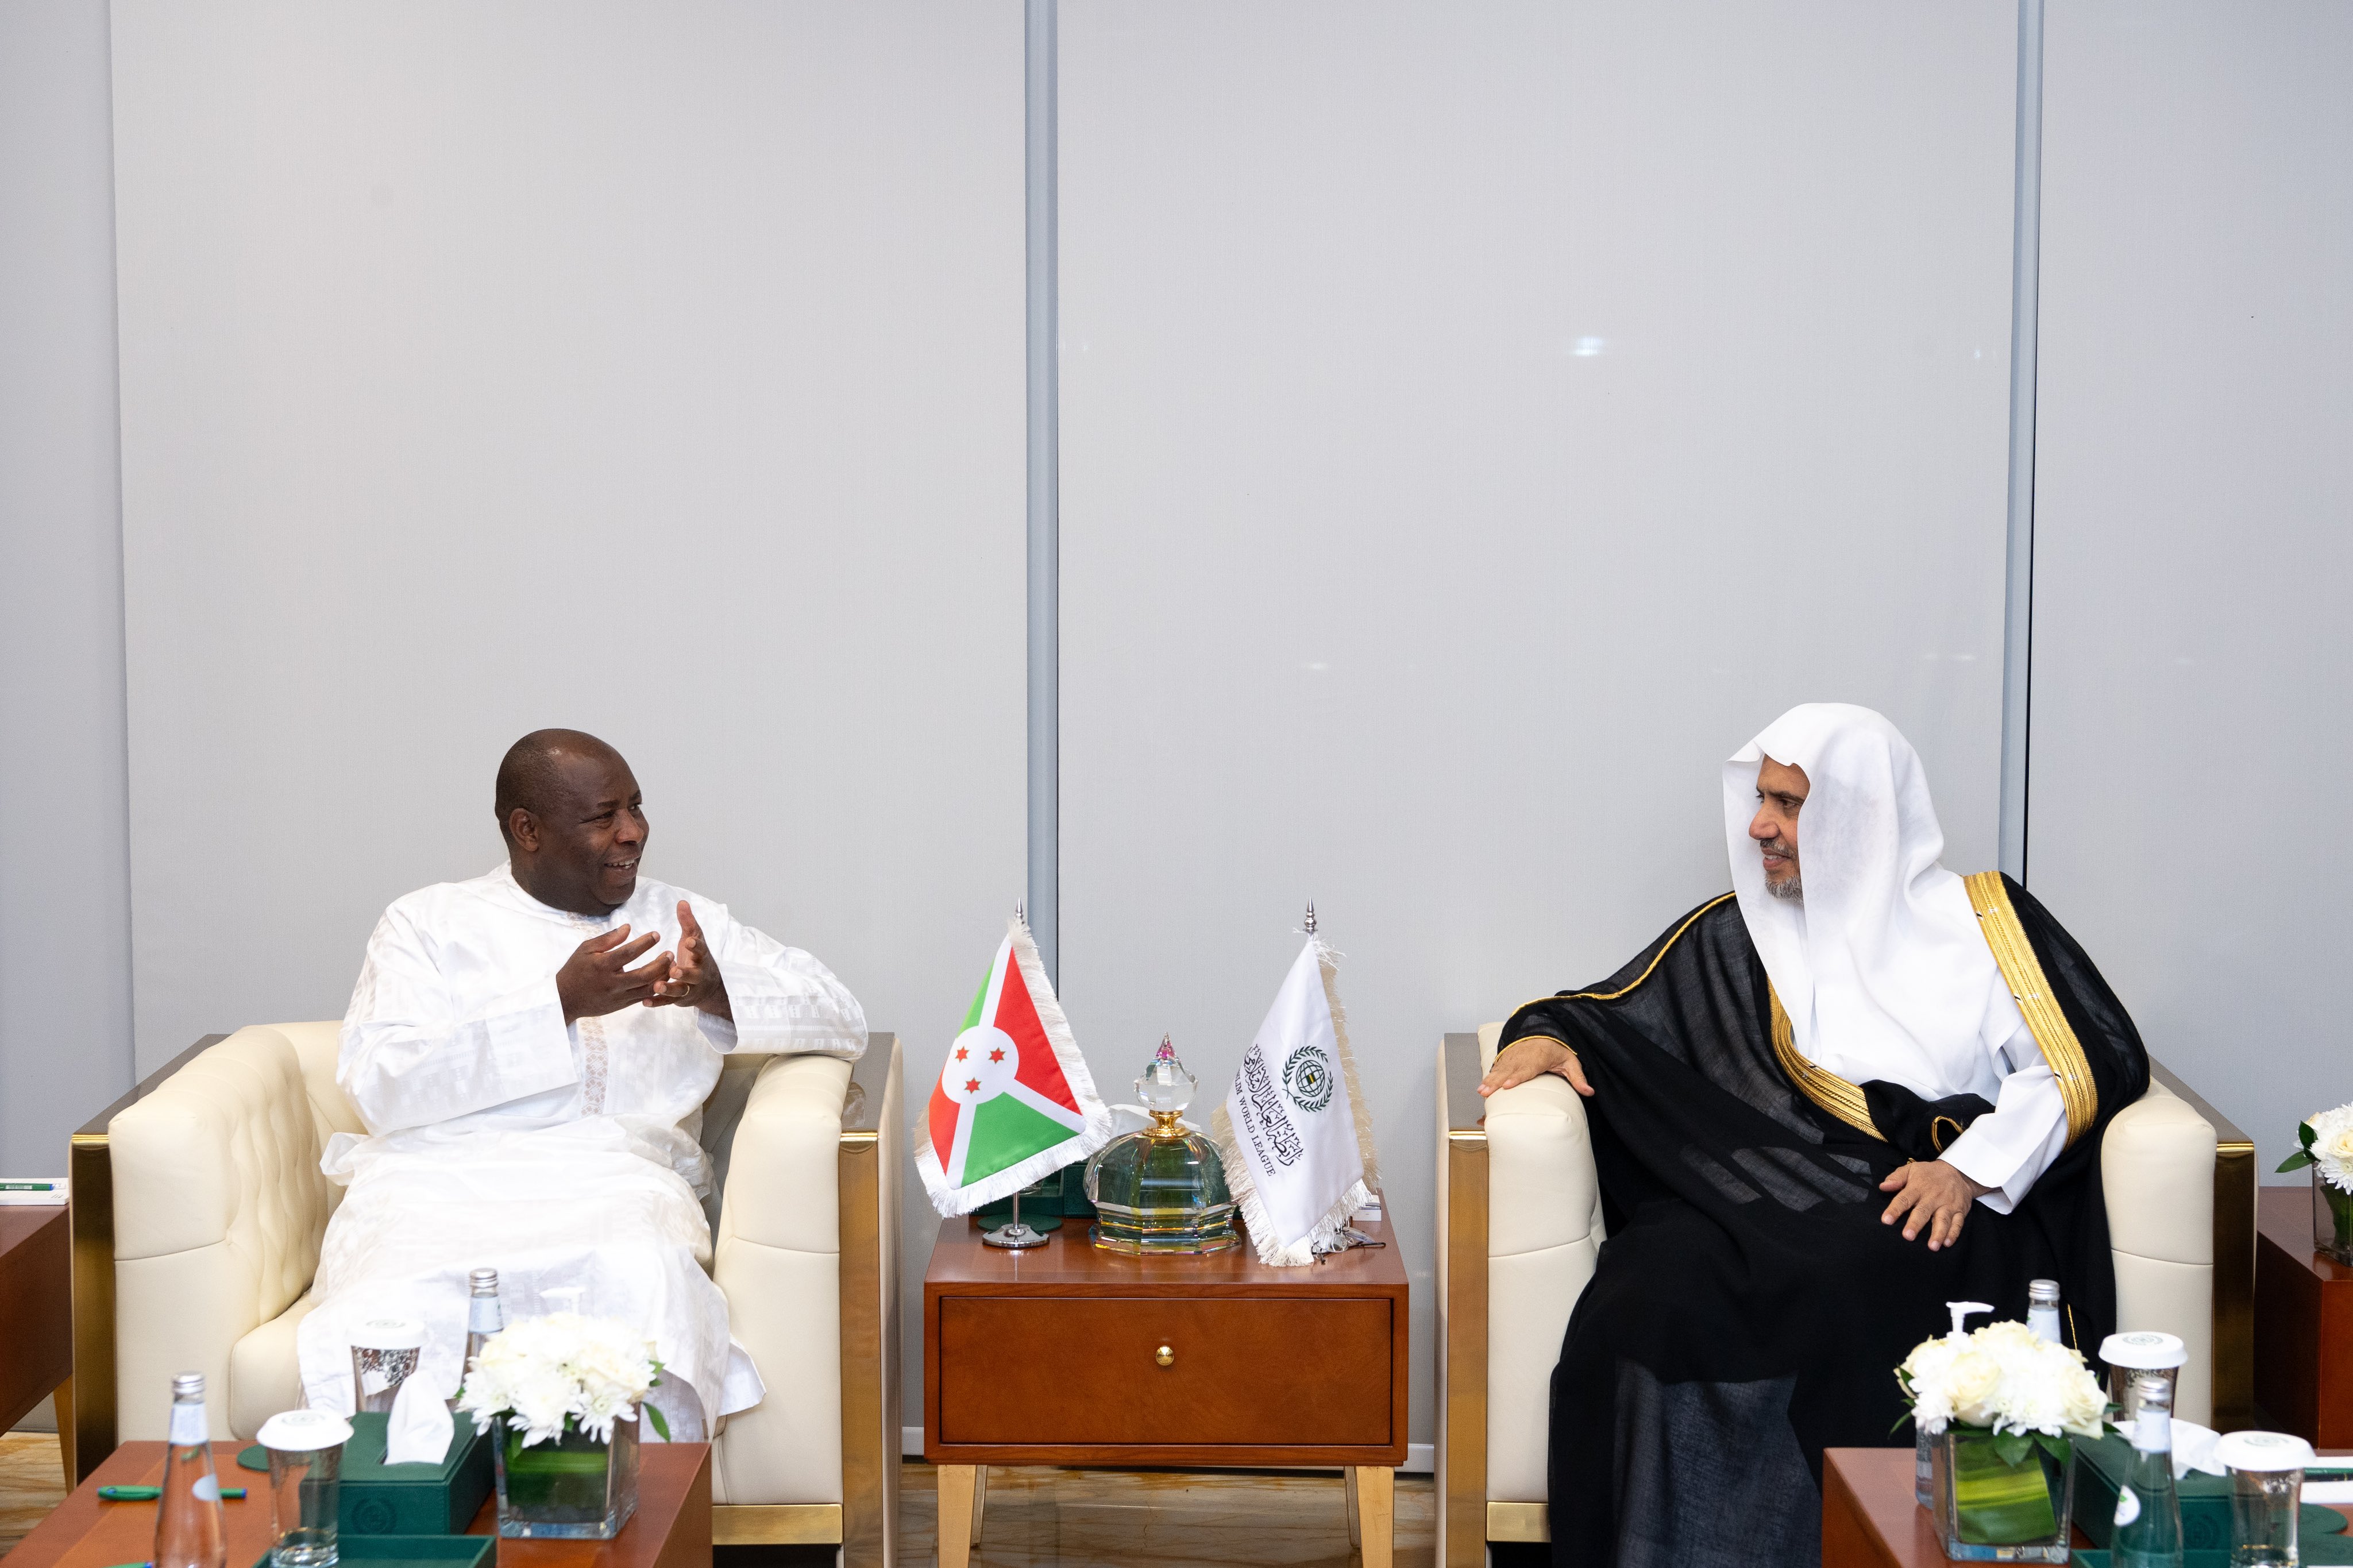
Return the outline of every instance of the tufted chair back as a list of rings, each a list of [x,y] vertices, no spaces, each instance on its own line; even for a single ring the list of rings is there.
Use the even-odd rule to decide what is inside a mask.
[[[239,1338],[285,1311],[309,1287],[336,1192],[319,1171],[323,1116],[308,1085],[297,1045],[280,1028],[249,1026],[195,1058],[149,1095],[119,1113],[109,1127],[114,1190],[119,1415],[128,1430],[161,1429],[173,1373],[203,1370],[213,1389],[228,1391],[228,1349]]]
[[[321,1145],[338,1131],[364,1136],[365,1127],[336,1082],[341,1027],[339,1021],[325,1021],[280,1024],[267,1026],[288,1039],[295,1052]]]

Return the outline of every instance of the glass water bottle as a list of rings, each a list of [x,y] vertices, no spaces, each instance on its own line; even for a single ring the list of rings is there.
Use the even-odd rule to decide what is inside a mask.
[[[226,1547],[219,1485],[212,1462],[204,1375],[188,1372],[174,1377],[165,1470],[158,1507],[152,1568],[226,1568]]]
[[[2054,1343],[2064,1343],[2060,1308],[2061,1292],[2058,1281],[2045,1279],[2030,1280],[2028,1323],[2031,1330],[2042,1340]]]
[[[2170,1381],[2160,1374],[2144,1372],[2134,1376],[2135,1415],[2130,1433],[2132,1451],[2117,1496],[2110,1552],[2115,1568],[2183,1568],[2184,1540],[2171,1455]]]
[[[478,1268],[470,1271],[468,1331],[461,1370],[461,1378],[470,1372],[474,1359],[491,1337],[501,1331],[503,1324],[499,1291],[499,1276],[496,1268]]]

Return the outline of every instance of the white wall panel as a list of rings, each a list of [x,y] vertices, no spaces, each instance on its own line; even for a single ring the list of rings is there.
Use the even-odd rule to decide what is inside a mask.
[[[955,4],[221,4],[121,3],[116,32],[139,1059],[150,1068],[201,1033],[259,1020],[341,1016],[372,921],[396,895],[497,863],[491,776],[505,745],[535,725],[574,724],[617,743],[648,791],[651,873],[704,891],[835,967],[879,1026],[907,1034],[909,1085],[928,1082],[1023,879],[1022,66],[1019,7]],[[909,1257],[919,1276],[935,1222],[913,1188]]]
[[[108,22],[105,0],[17,0],[0,7],[0,1173],[63,1174],[69,1133],[132,1083],[131,963],[123,668],[121,546],[119,509]]]
[[[1961,870],[1993,864],[1998,779],[2015,61],[2009,7],[1300,5],[1140,6],[1071,2],[1061,16],[1063,993],[1099,1079],[1122,1087],[1165,1029],[1219,1093],[1293,953],[1302,903],[1312,896],[1349,963],[1342,980],[1416,1289],[1430,1278],[1428,1060],[1440,1033],[1499,1016],[1527,996],[1603,975],[1684,910],[1725,887],[1716,764],[1790,702],[1841,698],[1884,710],[1921,748]],[[1417,1309],[1415,1438],[1429,1434],[1430,1304]]]
[[[2258,1140],[2266,1170],[2292,1147],[2298,1118],[2353,1098],[2353,1068],[2337,974],[2353,932],[2342,889],[2353,873],[2353,844],[2341,826],[2353,749],[2339,700],[2353,674],[2353,636],[2343,605],[2353,561],[2353,297],[2346,275],[2353,244],[2353,10],[2317,0],[2256,5],[2083,0],[2051,9],[2047,32],[2030,882],[2085,942],[2137,1019],[2150,1047]]]

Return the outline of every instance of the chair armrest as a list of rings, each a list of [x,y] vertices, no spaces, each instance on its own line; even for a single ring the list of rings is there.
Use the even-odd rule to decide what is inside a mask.
[[[2155,1081],[2146,1095],[2113,1117],[2100,1146],[2102,1178],[2112,1245],[2119,1252],[2175,1264],[2210,1267],[2214,1261],[2212,1176],[2217,1145],[2216,1131],[2183,1100]]]
[[[2150,1091],[2114,1117],[2102,1143],[2102,1174],[2117,1274],[2120,1323],[2126,1328],[2158,1328],[2182,1335],[2191,1352],[2176,1411],[2228,1431],[2254,1424],[2253,1354],[2256,1171],[2254,1142],[2162,1064],[2152,1060]],[[2211,1399],[2207,1415],[2196,1414],[2200,1398]]]
[[[240,1338],[285,1311],[311,1283],[331,1205],[313,1115],[296,1050],[276,1029],[249,1026],[202,1053],[111,1119],[107,1131],[112,1190],[116,1431],[121,1438],[161,1438],[168,1423],[170,1378],[177,1371],[202,1370],[208,1377],[208,1407],[216,1438],[230,1436],[230,1352]]]
[[[761,1405],[730,1417],[714,1457],[715,1500],[730,1508],[840,1505],[845,1540],[879,1537],[895,1503],[899,1407],[899,1051],[895,1036],[876,1031],[859,1062],[828,1057],[780,1057],[762,1067],[734,1127],[714,1245],[713,1275],[728,1300],[732,1332],[751,1354],[769,1390]]]

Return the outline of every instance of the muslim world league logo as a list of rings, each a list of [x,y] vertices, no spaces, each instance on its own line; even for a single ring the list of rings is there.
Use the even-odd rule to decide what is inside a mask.
[[[1313,1114],[1322,1111],[1331,1101],[1334,1085],[1330,1060],[1320,1048],[1312,1044],[1295,1049],[1286,1062],[1283,1071],[1283,1083],[1287,1094],[1303,1112]]]

